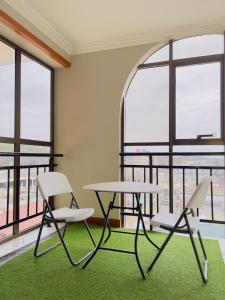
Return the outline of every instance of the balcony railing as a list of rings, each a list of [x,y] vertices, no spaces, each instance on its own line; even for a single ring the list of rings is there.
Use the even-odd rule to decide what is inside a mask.
[[[124,153],[120,153],[121,159],[121,176],[122,180],[131,181],[140,181],[158,184],[164,188],[166,192],[161,195],[145,195],[142,199],[142,208],[144,216],[151,218],[156,213],[160,211],[181,212],[190,198],[195,188],[203,176],[209,175],[213,177],[209,192],[204,207],[200,210],[196,211],[202,222],[216,223],[225,224],[224,193],[225,186],[224,181],[225,167],[224,162],[225,152],[153,152],[128,152]],[[137,215],[135,209],[135,199],[129,195],[125,195],[122,200],[125,204],[134,209],[130,212],[125,210],[120,213],[126,216],[133,216]]]
[[[41,172],[45,172],[51,170],[53,170],[56,165],[55,160],[56,157],[62,157],[62,154],[36,153],[18,153],[0,152],[0,228],[0,240],[10,235],[14,235],[32,226],[36,222],[31,221],[35,219],[37,224],[39,220],[37,217],[41,215],[43,211],[43,202],[36,184],[36,176]]]

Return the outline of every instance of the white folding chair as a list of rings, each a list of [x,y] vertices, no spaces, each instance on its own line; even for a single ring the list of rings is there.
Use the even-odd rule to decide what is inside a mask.
[[[37,184],[39,188],[44,201],[44,208],[43,215],[38,236],[34,252],[34,256],[38,257],[44,254],[59,245],[62,244],[69,260],[72,265],[76,266],[78,265],[93,252],[94,249],[86,254],[82,258],[77,261],[73,261],[64,239],[65,234],[68,223],[80,222],[80,221],[84,222],[84,223],[95,249],[96,244],[92,235],[89,227],[86,221],[94,212],[94,208],[88,208],[80,209],[75,198],[73,191],[67,178],[64,174],[57,172],[47,172],[41,174],[37,176]],[[45,223],[53,223],[59,236],[60,242],[38,253],[38,249],[42,231],[43,227]],[[66,207],[61,208],[52,210],[49,204],[49,197],[63,194],[71,194],[71,201],[70,208]],[[65,223],[62,233],[61,233],[57,223]]]
[[[152,271],[151,270],[174,233],[175,232],[189,234],[194,252],[200,272],[203,282],[206,283],[208,279],[207,272],[207,266],[208,262],[206,253],[201,236],[199,230],[199,217],[196,216],[194,210],[202,207],[207,194],[208,189],[212,179],[211,177],[205,177],[197,187],[186,207],[180,215],[168,213],[159,213],[154,216],[150,221],[151,225],[170,231],[170,232],[158,251],[155,256],[148,268],[148,271]],[[200,243],[201,247],[204,257],[204,265],[202,266],[195,243],[193,236],[194,233],[197,233]]]

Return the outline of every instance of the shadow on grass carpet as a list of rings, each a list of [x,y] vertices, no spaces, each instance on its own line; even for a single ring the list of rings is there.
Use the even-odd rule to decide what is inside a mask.
[[[209,280],[207,284],[203,284],[200,275],[194,256],[190,241],[187,237],[174,236],[156,264],[151,273],[146,273],[147,279],[143,281],[135,260],[135,256],[131,255],[100,250],[88,267],[84,271],[80,266],[76,268],[71,266],[61,245],[38,259],[33,257],[33,249],[18,256],[0,267],[0,300],[50,299],[130,299],[225,299],[225,268],[217,240],[204,240],[209,261]],[[74,225],[68,228],[66,239],[74,257],[78,258],[92,247],[91,243],[83,225]],[[123,249],[133,250],[134,236],[130,235],[121,235],[114,233],[107,245]],[[144,270],[146,271],[154,250],[144,237],[140,236],[139,242],[140,258]],[[165,237],[163,233],[151,233],[152,239],[160,245]],[[92,231],[97,241],[101,232],[101,227],[93,226]],[[56,241],[58,237],[54,237],[40,246],[47,246]]]

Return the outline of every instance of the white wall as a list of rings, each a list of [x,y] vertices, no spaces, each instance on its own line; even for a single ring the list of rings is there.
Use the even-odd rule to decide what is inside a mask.
[[[102,216],[94,193],[83,191],[82,187],[87,184],[105,181],[112,181],[119,180],[120,124],[120,112],[121,98],[125,84],[130,73],[139,60],[153,45],[142,45],[133,47],[98,52],[74,56],[72,60],[72,64],[71,68],[65,70],[61,69],[56,71],[55,90],[55,123],[56,153],[64,153],[64,157],[58,160],[59,164],[58,170],[64,172],[69,178],[76,193],[79,203],[81,207],[95,207],[95,216],[101,217]],[[119,218],[119,214],[117,210],[112,211],[112,218]],[[62,200],[58,200],[58,205],[62,205]]]

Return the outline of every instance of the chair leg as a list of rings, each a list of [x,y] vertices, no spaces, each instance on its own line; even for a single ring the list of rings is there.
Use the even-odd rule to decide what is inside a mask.
[[[53,249],[62,244],[59,242],[51,246],[46,249],[45,249],[42,251],[38,252],[39,243],[40,243],[41,234],[43,229],[45,218],[44,214],[42,220],[40,227],[37,240],[35,247],[34,254],[35,257],[39,257]],[[66,223],[64,228],[63,231],[63,238],[65,235],[66,230],[67,226],[67,223]]]
[[[77,261],[73,261],[73,260],[67,247],[63,237],[60,231],[56,221],[54,219],[53,222],[55,226],[57,232],[59,236],[61,243],[62,244],[68,258],[70,262],[73,266],[77,266],[81,264],[80,263],[90,255],[92,254],[94,250],[93,250],[89,252]]]
[[[135,235],[134,250],[136,251],[134,251],[137,264],[140,271],[143,279],[146,279],[142,268],[141,264],[139,260],[138,251],[137,246],[138,248],[138,240],[139,230],[141,217],[140,216],[140,211],[139,213],[137,223],[136,231]]]
[[[85,269],[87,266],[95,256],[97,253],[99,249],[100,248],[104,238],[106,229],[108,222],[108,220],[112,204],[112,202],[110,202],[106,215],[105,214],[104,224],[101,236],[97,246],[94,249],[93,253],[88,259],[85,263],[82,268]]]
[[[152,269],[154,265],[163,251],[166,246],[171,238],[174,232],[174,231],[175,230],[171,231],[170,232],[165,240],[159,249],[156,253],[151,263],[148,268],[148,272],[150,272]]]
[[[86,220],[83,221],[90,237],[92,242],[94,246],[95,248],[96,246],[96,244],[90,229],[88,224]],[[79,209],[79,207],[74,195],[72,191],[71,193],[72,197],[70,208],[73,208],[74,207]]]
[[[200,261],[200,260],[197,250],[194,240],[193,236],[191,232],[189,232],[190,237],[193,248],[197,262],[201,276],[204,283],[206,283],[208,279],[207,276],[207,260],[205,260],[204,265],[204,272]]]
[[[41,236],[42,231],[44,224],[44,218],[45,220],[44,216],[44,212],[42,218],[42,219],[38,235],[36,243],[34,252],[34,256],[36,257],[40,256],[37,252]]]
[[[204,245],[201,237],[200,231],[197,232],[199,239],[200,243],[204,257],[205,261],[204,259],[204,276],[206,279],[207,281],[208,279],[208,260]]]
[[[84,220],[84,223],[89,235],[94,246],[95,247],[96,247],[96,243],[92,234],[89,226],[86,220]]]
[[[188,220],[187,216],[185,214],[185,219],[187,226],[188,230],[192,245],[197,262],[202,279],[204,283],[206,283],[208,279],[207,276],[207,259],[205,259],[204,264],[204,272],[203,270],[198,253],[197,248],[195,244],[193,236]],[[201,248],[203,245],[203,250],[204,248],[203,244],[201,238],[201,237],[200,235],[200,240]],[[203,253],[206,251],[204,249]],[[206,252],[204,255],[205,256]]]
[[[43,214],[43,216],[36,244],[34,252],[34,256],[37,257],[39,257],[44,254],[48,252],[58,246],[62,244],[66,253],[67,256],[70,262],[73,266],[77,266],[85,259],[93,253],[94,249],[93,250],[89,252],[80,259],[77,261],[73,261],[73,260],[68,249],[64,240],[64,238],[66,231],[67,227],[67,223],[65,223],[65,226],[62,233],[61,233],[57,223],[53,218],[52,220],[53,222],[60,240],[61,241],[57,243],[38,253],[38,249],[40,241],[42,231],[44,224],[45,218],[45,214]]]
[[[207,260],[207,256],[203,242],[201,236],[200,231],[197,232],[199,240],[201,247],[205,260]]]
[[[175,231],[178,226],[183,218],[187,210],[188,209],[185,209],[177,221],[173,228],[170,232],[165,240],[162,245],[156,253],[156,254],[148,268],[148,271],[152,271],[151,270],[161,254],[164,249],[168,243]]]

